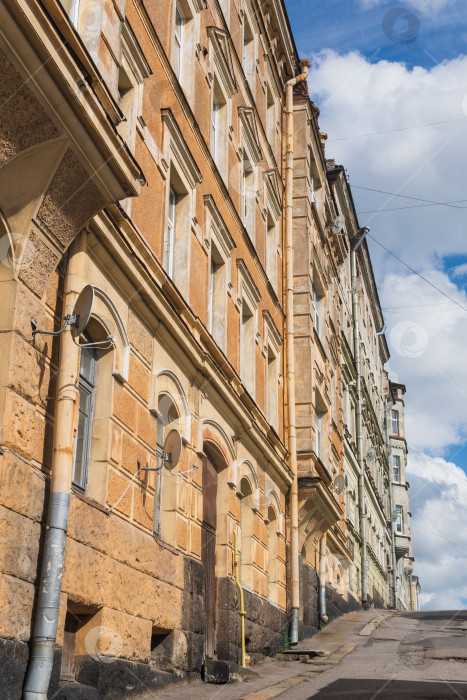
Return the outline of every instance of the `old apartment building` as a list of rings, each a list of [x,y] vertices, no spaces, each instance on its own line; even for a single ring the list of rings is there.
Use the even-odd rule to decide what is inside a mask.
[[[333,614],[362,604],[391,605],[391,538],[386,501],[390,476],[384,425],[387,349],[381,313],[366,240],[354,250],[361,236],[344,170],[326,161],[316,106],[311,102],[283,3],[222,0],[107,0],[7,0],[1,5],[0,236],[0,539],[0,650],[5,698],[41,698],[75,690],[90,698],[123,697],[129,688],[147,691],[190,673],[232,672],[243,660],[239,610],[244,613],[246,653],[253,664],[278,651],[289,637],[310,635]],[[400,603],[407,608],[406,558],[411,561],[408,494],[404,479],[403,386],[390,388],[400,417],[400,433],[390,432],[390,449],[401,458],[400,482],[393,478],[395,505],[402,508],[402,531],[395,522]],[[292,196],[292,228],[283,213]],[[287,313],[287,293],[293,296],[293,313]],[[294,128],[286,131],[286,104]],[[285,156],[293,133],[293,158]]]

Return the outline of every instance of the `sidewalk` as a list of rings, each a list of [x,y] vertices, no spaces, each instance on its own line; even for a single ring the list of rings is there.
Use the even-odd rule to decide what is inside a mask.
[[[192,700],[209,700],[222,697],[222,700],[268,700],[335,667],[347,654],[368,641],[368,636],[358,634],[362,631],[372,631],[382,619],[392,614],[385,610],[373,610],[349,613],[335,620],[311,639],[304,640],[290,651],[294,652],[251,668],[258,676],[241,682],[224,685],[215,685],[205,684],[201,681],[185,684],[180,684],[159,693],[140,695],[141,700],[177,700],[182,697]],[[364,628],[373,620],[377,621],[366,630]],[[324,652],[324,654],[314,656],[312,652]]]

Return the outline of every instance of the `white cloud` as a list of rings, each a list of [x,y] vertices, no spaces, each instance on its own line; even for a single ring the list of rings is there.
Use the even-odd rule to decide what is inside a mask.
[[[405,0],[404,5],[405,7],[414,9],[426,15],[434,15],[446,7],[453,6],[457,3],[457,0]],[[370,8],[375,6],[387,4],[388,0],[361,0],[361,5],[365,8]]]
[[[330,50],[313,56],[309,82],[310,94],[321,110],[320,128],[329,134],[325,155],[346,166],[361,226],[369,223],[372,235],[467,310],[467,293],[454,282],[467,272],[467,264],[460,260],[448,276],[442,259],[454,255],[467,257],[467,211],[467,207],[464,170],[467,157],[467,98],[467,56],[461,56],[428,69],[383,61],[372,63],[356,52],[341,56]],[[415,572],[420,576],[423,606],[435,609],[462,607],[462,599],[467,599],[467,520],[467,476],[460,467],[443,459],[457,445],[461,450],[467,439],[467,314],[369,239],[369,243],[387,327],[391,370],[408,389],[405,397],[406,435],[410,449],[427,454],[423,459],[409,453]],[[419,207],[423,202],[358,189],[356,185],[438,202],[462,201],[451,207]],[[455,119],[453,123],[412,129],[362,138],[336,139]],[[377,214],[360,212],[401,207],[418,207]],[[416,0],[410,6],[423,8]]]
[[[452,269],[451,274],[455,277],[462,277],[467,276],[467,263],[466,263],[459,265]]]
[[[375,214],[359,214],[360,225],[371,225],[371,235],[467,309],[467,295],[450,280],[443,269],[443,256],[467,254],[467,219],[466,202],[450,207],[419,207],[423,202],[398,198],[359,189],[355,185],[436,201],[466,200],[464,164],[467,159],[467,118],[462,110],[462,103],[467,92],[467,55],[448,61],[429,70],[419,67],[410,70],[404,64],[385,61],[371,63],[355,51],[342,57],[331,50],[314,56],[309,80],[310,94],[321,109],[320,128],[330,134],[325,153],[347,168],[357,212],[404,207],[418,208]],[[467,435],[467,363],[461,362],[467,342],[467,313],[453,304],[369,239],[390,345],[392,370],[406,386],[407,441],[417,449],[440,455],[451,444],[461,444]],[[453,123],[346,140],[334,139],[441,121],[459,119]]]
[[[419,575],[422,588],[421,603],[425,609],[459,609],[464,607],[462,600],[467,598],[467,530],[459,525],[467,516],[467,476],[458,466],[441,458],[431,458],[427,455],[411,453],[409,457],[407,477],[411,485],[410,493],[412,513],[412,533],[415,558],[415,573]]]

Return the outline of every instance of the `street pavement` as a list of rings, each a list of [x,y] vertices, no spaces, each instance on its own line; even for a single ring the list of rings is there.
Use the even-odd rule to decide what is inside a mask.
[[[251,679],[226,685],[212,685],[199,682],[176,686],[156,694],[145,696],[157,700],[218,700],[268,700],[277,696],[284,700],[347,700],[427,699],[438,700],[461,698],[467,700],[467,611],[388,612],[380,609],[346,614],[334,621],[312,639],[300,643],[293,651],[292,660],[283,656],[252,668],[259,675]]]

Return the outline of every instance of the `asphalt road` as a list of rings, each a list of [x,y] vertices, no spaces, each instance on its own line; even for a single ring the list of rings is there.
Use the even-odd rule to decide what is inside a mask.
[[[467,611],[446,611],[399,613],[377,620],[375,624],[366,624],[384,611],[372,611],[353,613],[337,620],[307,643],[299,645],[303,649],[322,649],[328,652],[327,656],[311,658],[311,663],[296,661],[272,661],[254,669],[260,675],[252,680],[220,686],[197,683],[172,688],[152,697],[156,700],[171,700],[187,698],[191,700],[268,700],[273,697],[279,697],[283,700],[353,700],[422,699],[439,700],[460,698],[467,700]],[[360,634],[365,627],[365,635]]]

